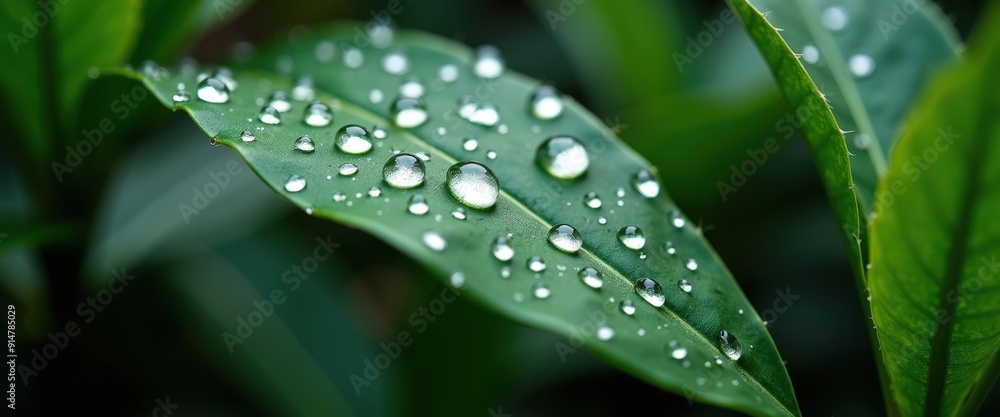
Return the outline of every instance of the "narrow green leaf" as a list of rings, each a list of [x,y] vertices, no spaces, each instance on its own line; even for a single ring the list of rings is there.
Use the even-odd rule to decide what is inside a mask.
[[[872,308],[884,358],[892,383],[892,392],[904,416],[973,416],[997,377],[1000,340],[1000,280],[994,279],[1000,270],[997,258],[1000,248],[1000,224],[994,219],[1000,210],[1000,193],[996,182],[1000,175],[1000,126],[994,114],[1000,100],[993,92],[1000,61],[1000,8],[994,7],[982,22],[963,63],[939,78],[921,100],[892,157],[886,177],[879,183],[876,215],[870,226],[872,267],[870,273]]]
[[[235,148],[270,187],[305,211],[364,229],[426,265],[437,276],[459,287],[462,294],[512,319],[572,338],[552,349],[563,356],[584,342],[594,352],[640,378],[698,401],[721,405],[756,415],[799,415],[787,373],[762,322],[696,227],[685,220],[668,197],[644,198],[630,180],[649,165],[617,140],[607,127],[569,98],[562,98],[563,113],[553,120],[538,120],[527,109],[537,82],[509,70],[494,80],[474,75],[472,50],[433,36],[410,32],[398,33],[388,49],[350,49],[355,35],[352,25],[344,25],[302,44],[304,48],[262,51],[255,68],[235,68],[236,87],[225,104],[210,104],[196,98],[175,104],[172,98],[179,82],[193,90],[198,83],[196,72],[128,76],[141,79],[164,104],[189,113],[202,129],[219,144]],[[450,165],[462,160],[482,160],[495,172],[501,186],[495,206],[485,211],[463,206],[450,195],[445,178]],[[334,123],[324,127],[306,126],[303,115],[308,102],[295,100],[276,126],[260,122],[257,115],[275,89],[290,92],[295,83],[281,71],[313,75],[316,98],[334,109]],[[535,164],[536,151],[544,139],[557,135],[575,136],[591,155],[588,171],[576,180],[558,180]],[[429,119],[415,128],[395,128],[388,110],[408,76],[422,79]],[[427,153],[426,174],[422,186],[406,190],[393,188],[383,180],[383,165],[397,151]],[[384,126],[386,138],[376,139],[367,154],[349,155],[334,148],[335,132],[345,125]],[[502,121],[490,128],[466,121],[458,113],[463,94],[498,107]],[[545,239],[551,227],[561,223],[570,223],[582,234],[583,248],[575,253],[560,252]],[[648,277],[661,284],[665,304],[658,308],[635,293],[634,283]],[[647,242],[642,250],[629,250],[618,241],[618,229],[632,225],[642,228]],[[734,361],[722,351],[716,335],[725,330],[740,340],[743,354]],[[491,250],[494,239],[511,235],[515,254],[509,262],[498,261]],[[596,268],[603,276],[601,289],[590,288],[577,275],[583,267]],[[430,207],[427,215],[410,214],[409,201],[420,194]],[[314,152],[299,151],[293,143],[308,134],[316,147]],[[583,203],[587,192],[598,192],[604,204],[596,210]],[[534,255],[543,258],[547,268],[533,273],[527,265]],[[438,72],[451,64],[458,77],[452,82],[443,81]],[[351,176],[338,174],[339,165],[352,162],[360,169]],[[626,314],[618,305],[625,300],[635,305],[634,314]],[[476,137],[476,150],[465,150],[464,138]],[[240,140],[244,130],[254,135],[254,141]],[[403,68],[403,75],[389,73],[385,68]],[[687,280],[693,288],[685,293],[680,280]],[[291,181],[297,175],[306,183]]]
[[[911,2],[888,0],[751,0],[773,26],[781,29],[780,35],[793,51],[797,52],[811,78],[825,95],[842,130],[846,131],[848,149],[852,154],[851,169],[863,217],[871,211],[875,185],[886,169],[886,161],[912,103],[922,91],[930,76],[942,66],[956,59],[959,46],[958,35],[933,2]]]

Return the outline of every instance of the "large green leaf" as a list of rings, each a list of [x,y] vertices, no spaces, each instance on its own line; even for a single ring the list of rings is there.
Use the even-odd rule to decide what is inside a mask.
[[[885,178],[879,184],[875,218],[870,225],[872,267],[870,273],[872,308],[882,350],[892,383],[892,391],[904,415],[973,416],[1000,372],[1000,280],[994,279],[1000,268],[996,258],[1000,248],[1000,224],[994,219],[1000,210],[1000,190],[996,181],[1000,176],[1000,127],[994,114],[1000,100],[993,92],[1000,61],[1000,8],[993,7],[991,15],[982,21],[964,62],[938,80],[921,100],[895,151]]]
[[[757,415],[799,415],[797,404],[781,360],[759,317],[697,229],[685,221],[665,193],[646,199],[631,183],[632,176],[649,165],[619,142],[610,130],[572,100],[563,97],[564,112],[553,120],[538,120],[527,111],[529,100],[538,82],[510,71],[493,80],[474,76],[472,50],[439,38],[418,33],[398,33],[390,48],[357,50],[364,62],[358,69],[313,53],[321,42],[345,51],[356,35],[349,24],[312,39],[312,47],[266,51],[256,58],[256,68],[235,68],[237,86],[225,104],[210,104],[197,99],[175,104],[172,99],[180,82],[194,90],[196,73],[162,74],[152,77],[127,73],[142,80],[164,104],[187,112],[215,142],[236,149],[268,185],[305,211],[365,229],[426,265],[436,276],[461,287],[461,293],[511,318],[582,341],[599,355],[657,386],[687,394],[691,399],[729,407]],[[315,76],[317,99],[335,108],[333,125],[313,128],[303,123],[304,102],[296,100],[277,126],[258,121],[260,107],[274,90],[290,91],[294,80],[278,73],[287,71]],[[445,183],[447,170],[454,162],[473,159],[484,160],[497,175],[501,188],[496,205],[487,211],[465,207],[461,220],[452,213],[463,206],[450,195]],[[535,164],[536,149],[545,138],[556,135],[572,135],[589,149],[591,162],[586,174],[576,180],[557,180]],[[429,120],[416,128],[394,128],[388,110],[404,78],[413,76],[423,79]],[[383,181],[382,166],[397,150],[427,153],[426,174],[422,187],[408,190],[395,189]],[[369,128],[384,124],[387,134],[365,155],[349,155],[334,149],[334,136],[339,127],[353,124]],[[491,128],[468,122],[457,114],[460,97],[467,94],[499,107],[503,124]],[[574,254],[558,251],[545,240],[551,226],[569,222],[583,235],[583,248]],[[650,277],[660,284],[666,303],[660,308],[644,301],[633,288],[637,280]],[[647,242],[642,252],[628,249],[618,241],[618,230],[631,224],[643,228]],[[496,238],[511,235],[516,254],[508,264],[495,258],[490,247]],[[736,336],[743,346],[739,360],[728,359],[716,339],[722,330]],[[603,287],[594,290],[576,276],[583,267],[595,268],[603,274]],[[423,216],[408,213],[408,201],[417,194],[425,197],[431,211]],[[386,57],[405,56],[405,75],[392,75],[383,68]],[[307,133],[315,143],[315,153],[299,152],[293,142]],[[453,83],[440,80],[438,70],[452,64],[459,75]],[[604,203],[598,210],[582,203],[587,192],[598,192]],[[548,268],[533,273],[526,265],[532,256],[541,256]],[[349,161],[360,168],[354,176],[338,175],[338,166]],[[286,182],[297,174],[307,183],[301,191],[286,188]],[[475,136],[480,144],[474,152],[463,149],[463,138]],[[618,309],[624,299],[636,305],[632,316]],[[427,242],[435,234],[448,243],[443,249]],[[244,130],[256,135],[252,142],[240,140]],[[373,88],[385,95],[384,100],[371,100]],[[679,281],[687,280],[694,289],[683,291]]]
[[[859,202],[864,216],[871,211],[875,185],[886,168],[886,160],[898,135],[911,104],[920,94],[928,79],[937,69],[956,58],[959,43],[957,34],[933,2],[909,2],[894,0],[751,0],[755,7],[766,13],[767,19],[774,27],[781,28],[780,34],[791,49],[799,54],[809,75],[825,95],[842,130],[847,131],[847,147],[852,154],[851,167]]]

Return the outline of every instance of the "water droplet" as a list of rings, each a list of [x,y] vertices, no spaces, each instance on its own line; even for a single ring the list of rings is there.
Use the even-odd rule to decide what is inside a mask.
[[[271,125],[275,125],[280,124],[280,114],[273,106],[267,106],[262,108],[257,118],[263,123]]]
[[[849,20],[849,16],[843,7],[835,6],[827,8],[822,14],[821,19],[824,26],[833,31],[839,31],[845,28]]]
[[[677,360],[682,360],[687,357],[688,352],[687,349],[676,345],[676,341],[671,342],[670,351],[671,357]]]
[[[439,252],[443,251],[447,246],[447,242],[444,237],[437,232],[433,231],[430,231],[423,233],[422,238],[423,243],[429,248],[434,251]]]
[[[634,289],[642,298],[655,307],[661,307],[665,302],[665,295],[661,286],[655,281],[649,278],[643,278],[635,282]]]
[[[673,255],[677,254],[676,253],[676,249],[672,243],[672,242],[669,241],[664,244],[664,248],[668,254]]]
[[[336,135],[335,144],[340,151],[350,154],[363,154],[369,152],[372,147],[372,142],[368,131],[362,127],[357,125],[346,125],[337,131]]]
[[[428,116],[424,102],[421,99],[409,97],[400,97],[394,101],[390,110],[390,115],[397,126],[405,128],[411,128],[416,127],[422,124],[427,120]]]
[[[552,227],[548,234],[548,241],[555,247],[563,252],[572,253],[579,251],[582,246],[583,241],[579,232],[573,227],[567,224],[560,224]]]
[[[364,55],[360,49],[354,48],[349,48],[344,51],[343,60],[346,67],[354,69],[358,68],[363,65],[364,61]]]
[[[594,192],[589,192],[584,195],[583,200],[586,206],[593,209],[597,209],[602,206],[602,202],[598,194]]]
[[[691,271],[696,271],[698,267],[698,264],[696,260],[692,259],[688,259],[688,260],[685,265],[686,268]]]
[[[632,180],[632,184],[640,194],[647,198],[655,198],[659,193],[661,187],[651,172],[645,169],[643,169],[634,174]]]
[[[358,172],[358,168],[355,164],[351,163],[345,163],[340,165],[338,169],[339,174],[343,176],[353,176]]]
[[[499,194],[499,183],[494,173],[484,164],[474,161],[466,161],[453,164],[447,172],[447,186],[453,197],[464,205],[478,209],[489,209],[495,205]]]
[[[478,141],[477,139],[472,137],[467,137],[469,138],[464,139],[462,145],[463,149],[470,152],[475,151],[478,147]]]
[[[374,198],[380,197],[382,192],[381,189],[377,186],[372,186],[368,191],[367,193],[369,197]]]
[[[737,338],[726,330],[721,330],[717,335],[716,339],[718,347],[722,352],[724,354],[732,360],[739,360],[742,354],[742,348],[741,344]]]
[[[574,138],[569,136],[556,136],[546,139],[539,147],[536,154],[536,163],[554,177],[562,179],[574,179],[585,173],[589,165],[589,158],[586,150],[582,144]]]
[[[333,114],[329,106],[320,102],[314,102],[305,107],[304,121],[307,125],[315,127],[324,127],[330,124],[333,119]]]
[[[295,141],[294,145],[296,149],[302,152],[308,153],[312,153],[315,149],[315,145],[312,139],[307,135],[305,135],[300,137]]]
[[[383,177],[386,182],[395,188],[406,189],[417,187],[423,184],[425,173],[425,168],[423,160],[415,155],[407,153],[402,153],[391,156],[385,163],[383,169]]]
[[[646,334],[646,330],[642,328],[641,328],[637,330],[637,335],[640,336],[640,337],[645,335]]]
[[[868,77],[874,72],[876,64],[873,58],[864,54],[857,54],[850,57],[848,64],[852,74],[856,77],[861,78]]]
[[[416,215],[423,215],[427,214],[429,210],[429,206],[426,201],[423,195],[415,194],[410,198],[407,209],[410,213]]]
[[[240,136],[241,141],[246,142],[252,142],[256,140],[255,136],[252,132],[248,131],[243,131]]]
[[[560,116],[563,110],[563,101],[554,87],[546,85],[543,85],[536,88],[530,99],[530,109],[533,116],[542,120],[550,120]]]
[[[327,63],[332,61],[335,56],[336,52],[336,46],[333,42],[329,41],[322,41],[316,44],[315,51],[315,55],[317,60],[322,63]]]
[[[856,147],[860,149],[866,149],[870,146],[871,142],[871,138],[868,134],[864,133],[860,133],[855,136],[854,141]]]
[[[545,261],[539,256],[534,256],[529,258],[526,265],[527,265],[528,269],[534,272],[542,272],[547,268]]]
[[[497,154],[495,151],[491,150],[486,153],[487,158],[491,160],[496,159],[498,155]]]
[[[516,253],[511,244],[511,240],[506,237],[498,237],[493,243],[491,250],[495,258],[505,262],[511,260]]]
[[[620,310],[626,315],[631,316],[635,314],[636,310],[634,303],[630,300],[622,300],[619,305]]]
[[[284,189],[289,192],[293,193],[301,191],[306,187],[306,180],[302,177],[298,175],[291,175],[286,181],[284,185]]]
[[[383,69],[387,72],[394,75],[399,75],[405,73],[409,68],[409,60],[403,53],[396,51],[387,53],[383,58],[382,63]]]
[[[682,291],[686,293],[690,293],[692,291],[693,287],[688,280],[684,279],[680,279],[682,280],[678,281],[678,286]]]
[[[585,267],[579,271],[578,275],[582,282],[589,287],[596,289],[600,289],[603,285],[604,280],[601,272],[596,269],[592,267]]]
[[[820,55],[818,48],[816,46],[809,44],[811,45],[807,45],[803,48],[802,57],[807,63],[814,64],[819,61]]]
[[[172,98],[175,103],[186,102],[190,100],[190,95],[187,91],[182,89],[178,89],[175,93]]]
[[[268,105],[276,110],[281,113],[288,112],[291,108],[291,103],[288,99],[284,91],[279,90],[272,93],[268,100]]]
[[[501,267],[500,272],[501,279],[502,278],[506,279],[510,278],[511,274],[512,271],[510,266],[506,266]]]
[[[369,91],[369,99],[371,103],[376,104],[381,103],[384,98],[384,94],[382,90],[377,88],[375,88]]]
[[[598,223],[603,225],[607,223],[607,219],[605,217],[601,217],[598,219]]]
[[[637,226],[627,226],[620,229],[618,233],[618,237],[622,244],[628,248],[634,250],[639,250],[643,248],[646,242],[643,232]]]
[[[484,78],[490,79],[498,77],[503,74],[505,67],[504,61],[498,48],[491,45],[484,45],[476,48],[475,52],[474,71],[477,76]]]
[[[229,101],[229,88],[220,80],[214,77],[210,77],[200,81],[197,91],[197,97],[204,102],[217,104],[221,103],[225,103]]]
[[[602,325],[597,328],[596,335],[597,338],[602,341],[608,341],[613,339],[615,333],[613,329],[605,325]]]
[[[675,210],[670,212],[670,219],[673,226],[677,228],[682,228],[686,225],[686,220],[680,212]]]
[[[425,87],[418,77],[409,77],[399,86],[399,94],[404,97],[421,98],[425,92]]]
[[[548,299],[551,295],[551,290],[544,283],[538,282],[533,286],[532,293],[536,298],[541,299]]]
[[[438,74],[440,79],[447,83],[453,82],[458,79],[459,73],[458,67],[452,64],[447,64],[442,66],[439,70]]]
[[[456,288],[460,288],[464,286],[465,282],[465,275],[461,272],[455,272],[450,276],[449,280],[452,286]]]
[[[332,197],[334,202],[341,202],[345,201],[348,197],[345,193],[341,192],[335,192]]]
[[[313,78],[307,75],[301,75],[298,79],[291,92],[293,99],[300,101],[310,101],[315,99],[315,94]]]
[[[459,220],[465,220],[467,217],[464,209],[460,207],[459,207],[454,210],[451,213],[453,217]]]

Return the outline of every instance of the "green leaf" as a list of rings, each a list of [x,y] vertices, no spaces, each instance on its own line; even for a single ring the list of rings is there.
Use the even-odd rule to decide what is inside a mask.
[[[920,101],[894,153],[887,174],[879,184],[875,218],[870,225],[872,267],[870,273],[872,308],[884,358],[892,383],[892,391],[904,416],[973,416],[997,377],[1000,341],[1000,280],[995,279],[1000,267],[996,260],[1000,247],[1000,225],[994,220],[1000,209],[1000,193],[996,181],[1000,172],[1000,126],[994,114],[1000,100],[994,93],[995,77],[1000,68],[1000,8],[994,7],[981,23],[964,62],[938,79]]]
[[[771,25],[781,29],[780,35],[793,51],[798,53],[810,77],[826,96],[841,129],[845,131],[848,149],[852,154],[851,169],[862,214],[866,216],[871,212],[875,185],[886,169],[886,162],[912,103],[916,100],[931,76],[944,65],[955,60],[959,46],[958,35],[934,2],[908,2],[888,0],[841,1],[799,0],[750,0],[756,8],[764,12]],[[853,72],[864,70],[869,62],[871,71]]]
[[[463,273],[460,293],[514,320],[570,337],[566,344],[553,346],[556,352],[579,348],[579,340],[602,357],[641,378],[696,400],[764,416],[799,415],[788,376],[766,329],[730,275],[695,227],[670,214],[677,208],[663,192],[656,198],[644,198],[630,182],[633,175],[649,166],[643,159],[621,144],[611,131],[574,101],[563,97],[564,113],[554,120],[537,120],[526,110],[537,82],[509,70],[495,80],[474,76],[472,50],[427,34],[400,32],[389,49],[365,48],[361,68],[348,68],[341,59],[322,63],[315,53],[319,42],[330,42],[343,54],[354,42],[353,24],[327,31],[298,48],[263,51],[253,67],[234,68],[237,85],[226,104],[211,104],[196,99],[176,104],[172,100],[179,82],[195,89],[197,73],[186,72],[150,77],[135,73],[164,104],[189,113],[202,129],[219,144],[234,148],[269,186],[305,211],[364,229],[417,260],[448,283]],[[317,99],[335,108],[333,125],[313,128],[303,123],[304,101],[295,101],[278,126],[258,122],[259,109],[273,91],[291,89],[294,81],[270,68],[314,76]],[[464,206],[464,220],[451,214],[463,206],[451,196],[445,184],[447,169],[459,160],[483,160],[497,175],[501,188],[496,206],[484,211]],[[535,164],[536,150],[544,139],[556,135],[576,136],[591,153],[588,172],[576,180],[557,180]],[[429,121],[411,129],[393,127],[388,110],[404,78],[414,76],[424,80]],[[395,150],[427,153],[424,185],[410,190],[395,189],[383,181],[382,167]],[[353,124],[370,129],[382,124],[388,134],[363,155],[349,155],[334,149],[334,134],[340,127]],[[486,127],[465,121],[456,113],[463,94],[498,106],[503,126]],[[583,235],[583,249],[574,254],[559,252],[545,240],[551,226],[569,222]],[[635,282],[648,276],[662,285],[666,303],[660,308],[646,302],[633,289]],[[641,253],[626,248],[617,239],[618,230],[631,224],[643,228],[647,242]],[[741,341],[743,355],[737,360],[728,359],[715,339],[725,329]],[[511,235],[516,253],[510,263],[498,261],[490,250],[495,238]],[[384,59],[392,54],[403,54],[408,64],[405,76],[389,74],[383,67]],[[603,275],[603,287],[594,290],[576,276],[582,267],[597,268]],[[431,211],[423,216],[408,213],[408,201],[417,194],[426,198]],[[316,152],[302,153],[292,145],[306,133],[315,142]],[[453,64],[460,75],[449,84],[438,77],[440,68]],[[295,174],[307,181],[304,190],[290,193],[284,185]],[[600,210],[582,204],[587,192],[597,192],[604,201]],[[548,267],[542,272],[530,272],[526,265],[532,256],[541,256]],[[437,233],[447,244],[443,251],[425,243],[428,233]],[[338,166],[349,161],[360,168],[354,176],[338,175]],[[599,341],[597,326],[606,326],[615,332],[612,340]],[[463,150],[463,138],[475,136],[480,144],[475,151]],[[635,315],[626,315],[617,305],[625,299],[635,304]],[[550,296],[543,299],[535,296],[537,285],[547,286]],[[689,294],[678,288],[682,278],[694,286]],[[256,135],[251,143],[240,140],[244,130]],[[370,100],[374,88],[383,92],[384,100]],[[670,241],[677,253],[664,250]],[[382,254],[370,253],[372,261]]]

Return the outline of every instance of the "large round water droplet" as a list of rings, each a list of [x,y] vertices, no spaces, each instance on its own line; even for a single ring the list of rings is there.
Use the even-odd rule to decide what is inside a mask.
[[[544,283],[538,282],[533,286],[532,293],[536,298],[541,299],[548,299],[551,295],[551,290]]]
[[[732,360],[739,360],[742,354],[742,348],[741,344],[737,338],[726,330],[721,330],[717,335],[716,339],[719,349],[728,357]]]
[[[510,238],[504,237],[498,237],[493,243],[491,249],[492,253],[496,259],[506,262],[512,259],[516,251],[512,247]]]
[[[447,187],[454,198],[466,206],[478,209],[489,209],[495,205],[499,194],[499,183],[494,173],[484,164],[474,161],[466,161],[453,164],[447,172]]]
[[[639,250],[643,248],[646,242],[643,232],[637,226],[627,226],[620,229],[618,233],[618,237],[621,243],[628,248],[634,250]]]
[[[543,85],[536,88],[531,97],[529,103],[531,114],[535,117],[542,120],[550,120],[560,116],[563,110],[563,101],[553,86]]]
[[[315,149],[315,145],[312,139],[307,135],[305,135],[298,138],[295,142],[295,149],[305,153],[312,153]]]
[[[343,176],[353,176],[358,172],[358,168],[355,164],[351,163],[345,163],[340,165],[338,169],[338,173]]]
[[[593,209],[599,209],[602,205],[602,201],[597,193],[593,192],[589,192],[584,195],[583,200],[586,206]]]
[[[276,125],[280,124],[280,114],[274,107],[270,106],[266,106],[259,112],[258,119],[263,123],[271,125]]]
[[[604,341],[608,341],[613,339],[615,333],[613,329],[605,325],[600,325],[596,332],[596,336],[599,340]]]
[[[874,72],[876,64],[874,60],[871,56],[863,54],[858,54],[852,56],[849,60],[848,64],[851,72],[855,77],[862,78],[870,76]]]
[[[291,109],[291,103],[288,98],[285,92],[279,90],[272,93],[268,100],[268,104],[267,105],[282,113],[287,112]]]
[[[391,156],[385,163],[383,169],[383,177],[386,182],[395,188],[406,189],[417,187],[423,184],[425,173],[425,167],[423,161],[415,155],[408,153],[402,153]]]
[[[369,132],[363,127],[356,125],[346,125],[338,130],[336,134],[335,145],[342,152],[350,154],[363,154],[369,152],[372,147],[372,141]]]
[[[284,189],[289,192],[293,193],[301,191],[306,187],[306,180],[302,176],[296,175],[291,175],[286,181],[284,185]]]
[[[579,232],[573,227],[567,224],[559,224],[551,228],[548,234],[548,241],[556,248],[564,252],[571,253],[575,253],[581,249],[583,241]]]
[[[429,206],[426,201],[423,195],[417,194],[412,196],[408,203],[408,207],[407,208],[410,213],[416,215],[426,215],[429,211]]]
[[[429,231],[422,234],[422,243],[433,251],[440,252],[447,248],[447,242],[444,237],[435,231]]]
[[[419,126],[427,120],[428,116],[424,102],[420,98],[406,97],[400,97],[393,102],[390,111],[390,115],[394,123],[398,126],[404,128],[411,128]]]
[[[534,272],[543,272],[547,266],[544,260],[539,256],[534,256],[529,258],[526,264],[528,269]]]
[[[480,77],[489,79],[498,77],[503,74],[505,67],[504,61],[498,48],[491,45],[483,45],[475,49],[474,73]]]
[[[574,179],[585,173],[589,165],[588,153],[582,144],[574,138],[569,136],[557,136],[546,139],[539,147],[536,154],[536,163],[554,177],[562,179]]]
[[[632,179],[632,183],[636,190],[646,198],[654,198],[659,194],[660,186],[658,182],[650,171],[643,169],[634,174]]]
[[[229,101],[229,88],[220,80],[213,77],[208,77],[200,82],[197,91],[197,97],[204,102],[217,104],[221,103],[225,103]]]
[[[665,302],[665,295],[661,286],[655,281],[649,278],[642,278],[635,283],[634,290],[646,301],[655,307],[661,307]]]
[[[626,315],[631,316],[636,312],[636,308],[634,304],[631,300],[622,300],[619,305],[620,310]]]
[[[308,105],[305,110],[304,117],[304,121],[307,125],[315,127],[324,127],[330,124],[333,119],[333,114],[329,106],[320,102],[315,102]]]
[[[585,267],[579,271],[578,275],[582,282],[589,287],[596,289],[600,289],[603,285],[604,280],[603,278],[603,274],[595,268],[591,267]]]

